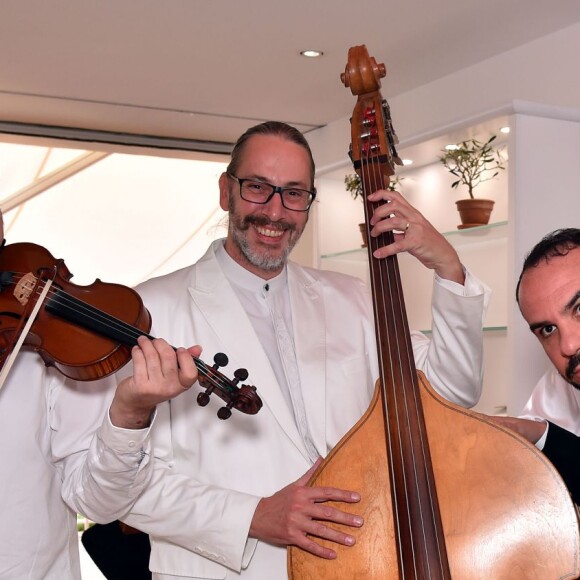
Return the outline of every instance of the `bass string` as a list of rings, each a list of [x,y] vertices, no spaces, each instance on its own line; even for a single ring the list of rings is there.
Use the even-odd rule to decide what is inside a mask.
[[[369,243],[369,251],[371,284],[377,305],[375,309],[375,323],[377,329],[387,329],[383,334],[377,331],[379,344],[384,343],[385,347],[379,357],[379,363],[381,378],[389,376],[392,385],[398,385],[402,388],[392,390],[397,432],[411,432],[412,424],[424,425],[420,414],[420,396],[411,345],[409,328],[406,319],[400,274],[396,255],[383,259],[376,260],[371,254],[379,247],[380,238],[389,243],[394,243],[394,235],[390,230],[377,238],[370,237],[370,217],[380,203],[366,201],[366,192],[373,192],[387,187],[380,166],[370,158],[369,153],[361,153],[361,179],[365,196],[365,214]],[[397,449],[393,448],[397,443],[393,441],[388,427],[386,431],[392,485],[397,486],[396,480],[393,476],[393,458],[395,451],[400,457],[404,457],[401,438]],[[428,452],[426,436],[422,428],[418,433],[423,464],[428,461]],[[400,514],[397,502],[393,502],[395,522],[400,522],[403,517],[407,517],[409,528],[417,522],[410,522],[411,514]],[[413,493],[419,482],[405,480],[403,492],[408,499]],[[417,477],[415,447],[410,445],[413,467],[404,471]],[[427,513],[434,517],[431,509],[420,509],[419,514],[422,519]],[[428,480],[431,503],[435,501],[435,495]],[[385,419],[390,426],[389,413],[385,413]],[[409,404],[406,394],[411,396],[413,404]],[[420,525],[425,529],[425,521],[421,520]],[[408,374],[404,372],[405,368],[412,370]]]

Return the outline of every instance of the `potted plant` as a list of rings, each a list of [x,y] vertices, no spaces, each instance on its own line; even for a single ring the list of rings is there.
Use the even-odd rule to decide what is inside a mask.
[[[351,194],[353,198],[362,197],[362,184],[360,178],[360,176],[356,173],[345,175],[344,181],[346,190]],[[393,191],[400,190],[400,184],[404,178],[399,176],[394,176],[389,182],[387,189]],[[367,236],[367,228],[365,223],[360,223],[359,226],[363,240],[362,247],[367,247],[368,243]]]
[[[456,146],[443,151],[444,155],[440,156],[439,160],[452,175],[458,178],[450,186],[455,189],[462,183],[468,190],[469,198],[456,201],[462,224],[457,228],[461,229],[488,224],[494,204],[493,200],[475,198],[474,193],[475,188],[480,184],[495,178],[501,170],[505,169],[505,162],[500,150],[492,144],[497,136],[493,134],[487,141],[483,142],[476,139],[464,140]]]
[[[352,195],[353,199],[355,199],[360,196],[362,196],[362,185],[360,177],[357,173],[345,175],[344,181],[346,190]],[[400,189],[400,185],[404,178],[399,176],[396,176],[390,180],[387,189],[393,191]]]

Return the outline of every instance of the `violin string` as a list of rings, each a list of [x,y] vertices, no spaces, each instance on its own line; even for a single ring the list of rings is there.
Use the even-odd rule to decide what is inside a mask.
[[[124,336],[129,346],[136,344],[136,339],[142,335],[152,339],[153,337],[133,326],[73,296],[61,289],[53,287],[49,290],[47,298],[62,308],[76,314],[80,314],[94,321],[98,321],[100,325],[108,329],[118,335]],[[200,374],[210,381],[214,386],[223,390],[227,390],[227,380],[215,369],[209,367],[199,358],[192,356]],[[37,299],[42,292],[39,286],[35,289]],[[16,276],[23,276],[23,273],[15,272],[11,273]],[[16,285],[13,281],[11,284]]]

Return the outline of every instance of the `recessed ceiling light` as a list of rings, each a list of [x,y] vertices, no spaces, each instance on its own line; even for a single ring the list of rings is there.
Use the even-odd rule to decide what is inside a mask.
[[[506,134],[510,132],[510,128],[509,126],[505,126],[505,127],[500,128],[500,132]]]
[[[402,159],[403,166],[407,166],[412,164],[413,162],[413,160],[409,159]]]
[[[314,50],[305,50],[300,52],[301,55],[310,58],[315,58],[320,57],[324,54],[322,51]]]

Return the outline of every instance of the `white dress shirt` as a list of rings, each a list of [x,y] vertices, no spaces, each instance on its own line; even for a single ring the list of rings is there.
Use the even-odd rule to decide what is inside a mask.
[[[222,245],[215,250],[217,259],[242,304],[271,363],[287,403],[295,418],[297,427],[313,464],[319,456],[309,433],[306,413],[298,369],[294,339],[292,332],[293,327],[286,268],[277,276],[267,281],[250,272],[235,262],[227,253]]]

